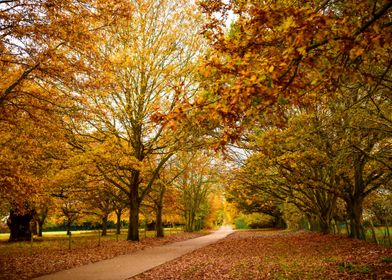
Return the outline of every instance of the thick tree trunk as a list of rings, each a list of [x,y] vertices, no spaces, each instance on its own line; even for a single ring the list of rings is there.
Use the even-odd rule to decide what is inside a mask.
[[[282,216],[281,215],[277,215],[276,217],[275,215],[275,221],[274,223],[276,228],[278,228],[282,229],[286,228],[286,224]]]
[[[330,219],[329,221],[326,219],[320,218],[322,219],[319,219],[320,228],[320,232],[324,234],[329,234],[330,232],[331,227],[330,223]]]
[[[350,221],[350,233],[349,237],[360,239],[364,239],[365,238],[363,230],[362,221],[363,208],[362,204],[364,198],[362,197],[355,197],[346,202],[347,206],[347,211],[348,217]]]
[[[130,208],[129,223],[127,240],[134,241],[139,241],[139,209],[138,205],[131,205]]]
[[[30,222],[31,222],[33,218],[33,214],[30,212],[31,213],[22,214],[18,214],[11,210],[10,215],[7,221],[7,224],[10,230],[10,233],[9,242],[25,241],[29,241],[31,238]]]
[[[139,198],[139,187],[140,183],[139,179],[140,173],[139,171],[134,171],[132,177],[132,183],[130,187],[129,200],[129,211],[130,209],[129,222],[127,240],[132,241],[138,241],[140,240],[139,235],[139,209],[140,205]]]
[[[104,215],[106,216],[102,217],[102,231],[101,235],[104,236],[108,235],[107,234],[107,227],[108,215]]]
[[[130,208],[129,223],[127,240],[134,241],[138,241],[140,240],[139,235],[139,211],[138,192],[138,188],[134,187],[133,187],[129,196]]]
[[[329,234],[331,231],[332,225],[331,227],[332,217],[332,209],[334,208],[328,208],[330,209],[325,209],[325,212],[320,214],[319,221],[320,227],[320,231],[325,234]]]
[[[162,205],[160,205],[157,207],[156,214],[156,236],[159,237],[164,237],[163,223],[162,220],[162,207],[163,209]]]

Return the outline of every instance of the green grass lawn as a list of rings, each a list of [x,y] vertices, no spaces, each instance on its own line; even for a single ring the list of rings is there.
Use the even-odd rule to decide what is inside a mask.
[[[72,237],[88,237],[97,236],[102,232],[97,230],[84,230],[80,231],[72,231]],[[55,231],[45,232],[44,230],[42,238],[34,237],[34,239],[41,239],[61,237],[68,237],[65,231]],[[146,233],[144,229],[139,229],[140,238],[147,237],[155,237],[155,231],[147,231]],[[170,235],[176,233],[182,232],[184,230],[181,228],[165,228],[164,231],[165,235]],[[102,238],[112,238],[117,239],[116,234],[114,229],[107,230],[107,236]],[[9,237],[9,233],[0,233],[0,241],[7,241]],[[120,237],[126,237],[127,229],[122,229],[121,232]]]
[[[107,241],[126,240],[127,234],[127,229],[122,229],[120,235],[116,234],[115,230],[108,230],[108,231],[106,236],[101,236],[101,231],[95,230],[72,231],[71,241],[65,231],[47,232],[43,232],[43,237],[34,237],[33,243],[29,242],[20,242],[10,243],[8,242],[9,234],[0,234],[0,249],[3,253],[0,255],[15,254],[25,254],[30,251],[39,251],[47,249],[59,249],[57,250],[68,249],[71,245],[71,249],[75,249],[87,246],[97,246],[103,242]],[[143,229],[139,231],[140,235],[140,239],[155,237],[155,231],[149,231],[145,232]],[[181,232],[182,232],[182,228],[174,229],[169,228],[164,231],[165,236],[167,236]]]
[[[379,226],[381,227],[375,227],[375,231],[376,237],[379,243],[387,246],[391,246],[388,236],[387,227],[383,226]],[[366,227],[365,232],[366,240],[370,242],[374,242],[374,239],[373,234],[370,228]],[[340,230],[340,235],[347,236],[347,232],[346,228],[341,227]],[[389,227],[389,231],[391,242],[392,240],[392,227]]]

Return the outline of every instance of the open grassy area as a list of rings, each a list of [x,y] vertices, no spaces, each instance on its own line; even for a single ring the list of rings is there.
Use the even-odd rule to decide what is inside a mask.
[[[379,226],[381,227],[375,227],[374,229],[378,244],[382,244],[388,246],[392,246],[392,228],[388,228],[384,226]],[[365,227],[365,237],[367,241],[371,242],[375,242],[374,238],[373,233],[370,227]],[[347,232],[346,228],[341,226],[339,231],[340,235],[345,236],[347,236]]]
[[[71,241],[68,235],[67,237],[66,231],[50,232],[44,232],[42,237],[34,237],[33,243],[29,242],[23,242],[7,243],[9,234],[3,234],[0,238],[0,247],[1,251],[0,256],[11,256],[23,254],[29,254],[38,253],[44,250],[50,249],[50,250],[54,249],[59,250],[72,248],[73,249],[82,248],[86,246],[98,246],[104,242],[109,241],[126,240],[127,230],[122,230],[120,235],[116,235],[114,230],[109,230],[106,236],[101,236],[101,231],[95,230],[91,230],[89,231],[72,231]],[[140,230],[140,237],[142,239],[147,237],[150,238],[155,237],[155,231],[148,231]],[[168,236],[182,232],[182,229],[165,229],[165,235]]]
[[[269,279],[354,279],[392,279],[392,248],[377,245],[367,242],[334,235],[325,235],[317,233],[303,231],[295,232],[264,230],[262,231],[238,231],[221,241],[170,262],[138,276],[134,277],[135,280],[150,279]]]

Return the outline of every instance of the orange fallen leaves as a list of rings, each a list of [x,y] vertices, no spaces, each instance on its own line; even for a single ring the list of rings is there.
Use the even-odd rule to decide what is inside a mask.
[[[17,244],[0,244],[0,280],[15,280],[30,279],[41,275],[48,274],[78,266],[84,265],[106,259],[112,258],[119,255],[127,254],[150,247],[157,246],[180,241],[201,236],[203,233],[180,233],[161,238],[146,238],[139,242],[133,242],[122,240],[118,241],[112,240],[102,240],[99,247],[96,239],[91,238],[71,250],[66,250],[66,241],[62,249],[56,246],[59,244],[49,247],[34,247],[32,255],[29,255],[29,249],[20,250],[7,250],[7,246],[14,246]],[[20,244],[21,247],[27,244]]]
[[[285,279],[390,279],[392,271],[392,263],[387,260],[392,260],[392,249],[357,240],[349,239],[338,236],[307,232],[303,231],[292,233],[265,231],[249,231],[247,232],[236,232],[222,241],[191,253],[133,278],[137,280],[144,279]]]

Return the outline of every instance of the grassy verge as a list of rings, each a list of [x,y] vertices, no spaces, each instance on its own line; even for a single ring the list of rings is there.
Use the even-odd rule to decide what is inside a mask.
[[[105,237],[99,236],[98,231],[74,232],[71,239],[71,250],[68,249],[69,243],[69,239],[64,232],[59,234],[51,233],[44,234],[43,238],[36,238],[32,244],[29,242],[7,243],[6,239],[0,242],[0,280],[29,279],[42,275],[110,258],[120,255],[134,252],[143,249],[147,247],[158,246],[200,236],[207,233],[185,233],[177,231],[167,230],[165,238],[158,238],[152,237],[156,234],[152,231],[146,232],[147,239],[142,231],[140,235],[141,242],[132,242],[126,241],[126,231],[122,231],[121,235],[117,236],[111,231]]]

